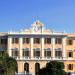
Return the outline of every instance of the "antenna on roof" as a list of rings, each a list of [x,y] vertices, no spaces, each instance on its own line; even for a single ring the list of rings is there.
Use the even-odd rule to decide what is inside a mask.
[[[36,20],[40,20],[38,18],[38,14],[36,17]]]

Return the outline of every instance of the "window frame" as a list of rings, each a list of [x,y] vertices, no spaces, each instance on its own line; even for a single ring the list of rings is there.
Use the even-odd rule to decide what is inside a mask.
[[[73,40],[72,39],[68,39],[67,41],[67,45],[73,45]]]
[[[73,57],[73,52],[72,51],[68,51],[68,57],[71,58]]]
[[[41,38],[34,38],[34,44],[40,44],[41,40]]]
[[[45,38],[44,40],[44,44],[51,44],[51,38]]]
[[[29,44],[30,42],[30,38],[28,37],[24,37],[23,40],[23,44]]]
[[[56,37],[55,40],[55,44],[62,44],[62,38],[60,37]]]
[[[12,44],[18,44],[19,42],[19,37],[13,37],[12,40]]]

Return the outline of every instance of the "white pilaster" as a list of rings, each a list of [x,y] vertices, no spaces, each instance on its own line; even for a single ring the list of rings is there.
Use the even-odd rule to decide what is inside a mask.
[[[42,37],[42,56],[41,56],[43,60],[44,56],[44,37]]]
[[[62,40],[62,51],[63,49],[62,54],[64,61],[66,57],[66,51],[65,53],[66,49],[65,51],[66,42],[66,38],[65,36]]]
[[[22,57],[22,39],[23,41],[22,37],[19,38],[20,48],[20,60]]]
[[[8,37],[8,53],[10,57],[12,56],[12,52],[11,48],[12,44],[12,38],[10,37]]]
[[[32,36],[30,41],[31,45],[31,59],[33,59],[33,38]]]
[[[52,58],[54,61],[55,57],[55,39],[56,38],[52,37]]]

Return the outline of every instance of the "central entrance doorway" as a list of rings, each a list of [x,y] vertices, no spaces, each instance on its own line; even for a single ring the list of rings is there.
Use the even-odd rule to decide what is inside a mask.
[[[39,75],[40,65],[39,63],[35,63],[35,75]]]

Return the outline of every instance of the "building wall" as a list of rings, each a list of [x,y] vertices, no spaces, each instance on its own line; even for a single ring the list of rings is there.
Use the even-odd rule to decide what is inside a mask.
[[[17,59],[17,62],[18,62],[18,70],[19,72],[24,72],[24,64],[26,62],[29,63],[29,71],[30,71],[30,73],[35,74],[35,64],[37,62],[40,64],[40,68],[44,67],[48,61],[50,61],[50,60],[64,60],[63,62],[64,62],[65,65],[65,71],[68,72],[70,71],[70,72],[74,72],[75,69],[72,70],[67,70],[67,66],[68,64],[74,64],[75,63],[75,57],[74,58],[75,50],[74,50],[74,44],[75,44],[75,41],[73,41],[73,45],[68,46],[67,44],[65,45],[65,53],[64,54],[65,54],[65,59],[63,59],[63,41],[62,44],[59,45],[59,44],[55,44],[54,48],[57,49],[57,48],[61,48],[62,49],[62,58],[60,59],[59,58],[58,59],[56,57],[54,59],[52,57],[53,56],[53,50],[52,49],[53,48],[53,43],[50,44],[45,44],[43,45],[44,46],[43,48],[45,49],[45,48],[51,48],[51,59],[47,59],[45,57],[42,57],[42,55],[41,55],[44,50],[43,51],[41,46],[42,42],[40,44],[33,44],[33,49],[35,48],[40,48],[41,51],[40,51],[40,54],[41,56],[40,56],[41,58],[40,59],[36,59],[33,57],[33,54],[30,53],[33,53],[33,50],[31,50],[31,42],[29,44],[22,44],[22,48],[21,49],[23,49],[23,48],[29,48],[29,52],[31,52],[29,53],[31,58],[28,59],[23,59],[22,57],[20,57],[20,54],[22,54],[20,53],[20,44],[21,44],[20,39],[19,39],[19,43],[18,44],[12,44],[12,42],[11,42],[11,49],[13,48],[15,48],[15,47],[18,48],[18,51],[19,51],[18,59]],[[70,58],[68,57],[68,51],[71,50],[73,51],[73,57]],[[65,43],[67,43],[67,37]],[[11,56],[12,56],[12,52],[11,52]],[[23,51],[22,52],[23,53]],[[56,52],[54,51],[54,52]],[[19,37],[20,38],[20,37]],[[34,37],[33,38],[34,38]],[[63,39],[63,38],[62,38]],[[11,39],[12,40],[12,39]],[[10,42],[10,41],[9,41]],[[9,46],[10,47],[10,46]],[[12,50],[11,50],[12,51]],[[33,58],[33,59],[32,59]]]
[[[75,34],[69,34],[62,32],[54,32],[50,30],[45,29],[43,26],[43,24],[38,21],[37,21],[33,23],[31,29],[27,29],[23,31],[19,32],[10,32],[7,34],[5,34],[5,36],[3,34],[3,38],[4,37],[7,36],[7,44],[0,45],[0,49],[2,46],[2,48],[6,48],[8,52],[9,56],[15,58],[17,61],[18,67],[18,71],[19,73],[23,73],[25,72],[24,69],[24,64],[27,63],[29,64],[29,73],[32,73],[30,74],[35,75],[35,63],[39,63],[40,64],[40,68],[45,67],[47,62],[48,62],[52,60],[56,60],[63,61],[65,66],[64,69],[66,72],[75,72]],[[51,57],[47,58],[45,57],[44,53],[46,48],[50,48],[51,53]],[[34,55],[34,49],[35,49],[38,48],[40,49],[40,58],[35,58]],[[23,57],[23,49],[27,49],[25,48],[29,48],[29,57],[27,58]],[[62,56],[60,57],[56,57],[56,53],[54,52],[59,48],[60,48],[62,52]],[[51,44],[45,44],[44,42],[45,38],[51,38]],[[23,43],[23,38],[26,38],[24,37],[29,38],[30,38],[30,40],[29,44]],[[61,44],[57,44],[55,43],[56,39],[56,38],[60,38],[62,39],[62,43]],[[34,44],[34,38],[40,38],[40,44]],[[13,41],[12,39],[14,38],[18,38],[18,41],[20,42],[16,43],[12,43]],[[13,56],[13,52],[11,51],[19,51],[18,52],[18,56],[17,54],[17,52],[14,54],[17,55],[17,57],[15,57]],[[73,44],[72,42],[72,45],[69,45],[67,44],[68,40],[72,40]],[[73,65],[73,69],[69,70],[68,66],[69,64]],[[71,57],[67,56],[69,55],[68,52],[72,52],[72,55],[70,54]]]

